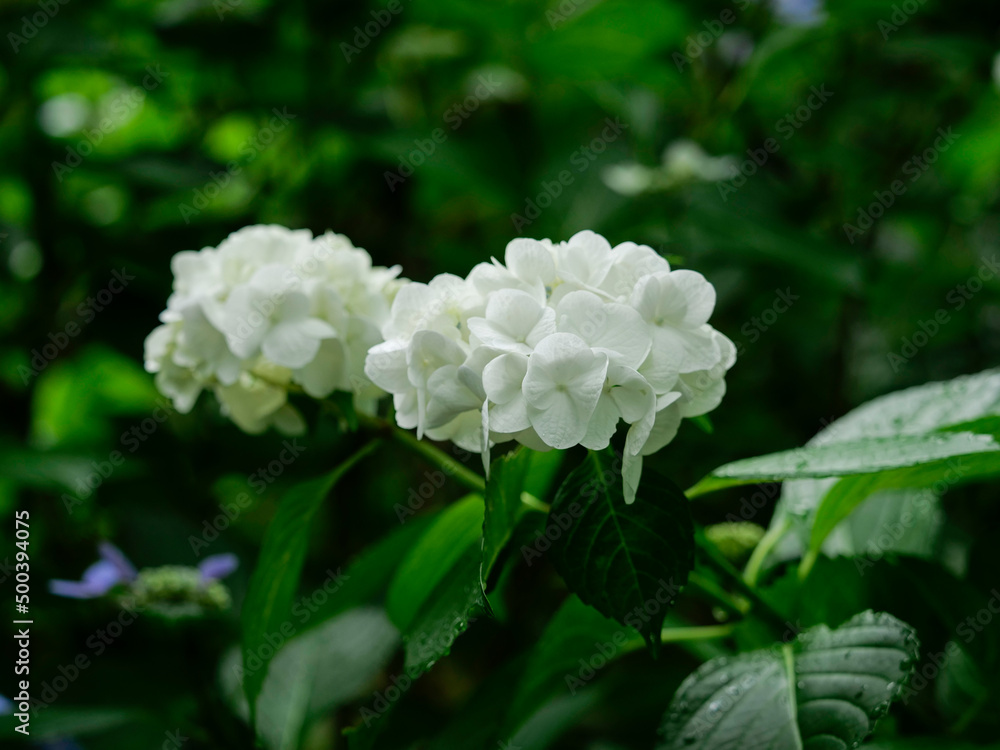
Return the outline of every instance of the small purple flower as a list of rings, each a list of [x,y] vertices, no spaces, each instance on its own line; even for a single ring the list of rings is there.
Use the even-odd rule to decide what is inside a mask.
[[[199,571],[201,572],[203,585],[226,577],[236,570],[239,564],[238,559],[235,555],[227,553],[210,556],[204,559],[198,566]]]
[[[49,588],[51,593],[58,596],[81,599],[94,598],[102,596],[119,583],[130,583],[136,579],[137,575],[136,569],[120,550],[109,543],[103,542],[99,547],[101,559],[87,568],[80,581],[54,580],[49,581]]]

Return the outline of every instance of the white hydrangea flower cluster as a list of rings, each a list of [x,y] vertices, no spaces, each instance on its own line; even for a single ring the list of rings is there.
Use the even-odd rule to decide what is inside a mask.
[[[179,412],[188,413],[203,389],[213,389],[225,412],[244,431],[257,434],[272,425],[288,434],[299,434],[305,427],[302,417],[286,399],[292,383],[317,399],[337,390],[353,392],[359,408],[371,409],[383,393],[364,376],[364,360],[369,349],[382,341],[380,328],[387,320],[400,268],[374,267],[366,250],[355,248],[346,236],[330,233],[314,238],[309,230],[290,230],[282,226],[248,226],[231,235],[216,248],[180,252],[172,258],[173,291],[160,318],[162,322],[145,340],[145,369],[156,374],[157,388],[172,399]]]
[[[482,453],[488,470],[490,444],[513,440],[537,450],[566,449],[578,444],[596,451],[607,447],[621,420],[629,425],[622,464],[626,501],[633,502],[644,456],[659,450],[674,438],[682,418],[704,414],[718,406],[725,392],[725,372],[736,362],[733,342],[707,324],[715,303],[715,289],[698,272],[671,269],[668,262],[649,247],[627,242],[612,248],[604,237],[586,230],[557,245],[547,240],[517,239],[507,245],[504,264],[496,260],[476,266],[465,279],[444,273],[427,284],[411,283],[399,290],[382,333],[386,341],[371,349],[364,370],[373,383],[393,394],[398,424],[436,440],[450,440],[466,450]]]

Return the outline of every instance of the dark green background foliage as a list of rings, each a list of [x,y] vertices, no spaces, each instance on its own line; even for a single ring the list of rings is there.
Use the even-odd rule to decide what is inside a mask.
[[[802,445],[830,420],[880,393],[991,367],[1000,355],[1000,282],[968,283],[981,269],[1000,269],[1000,93],[993,77],[1000,13],[995,3],[927,1],[894,29],[892,2],[832,1],[824,23],[804,28],[779,24],[766,4],[650,0],[562,3],[393,0],[395,4],[257,0],[51,0],[51,5],[9,0],[0,5],[0,346],[0,561],[11,553],[15,507],[31,510],[34,685],[49,684],[81,653],[90,661],[59,695],[57,706],[111,726],[78,739],[85,748],[159,747],[175,727],[191,738],[184,747],[249,747],[247,731],[217,688],[218,660],[239,637],[236,615],[175,627],[141,618],[109,646],[93,635],[118,616],[113,604],[54,599],[44,589],[48,578],[76,578],[94,558],[98,540],[113,539],[138,566],[197,563],[193,545],[228,507],[238,514],[199,553],[235,552],[243,566],[230,582],[237,611],[276,505],[290,484],[332,470],[352,448],[332,415],[304,403],[311,429],[291,467],[274,462],[283,449],[280,436],[244,436],[205,395],[192,413],[156,421],[157,395],[142,367],[142,345],[170,291],[169,258],[179,250],[213,246],[241,226],[263,222],[345,233],[382,265],[403,264],[405,276],[424,282],[441,271],[463,274],[520,235],[561,240],[582,229],[651,245],[677,265],[703,272],[719,291],[714,323],[741,351],[710,433],[686,422],[673,444],[647,462],[685,488],[724,462]],[[866,607],[892,612],[915,627],[928,653],[941,652],[963,613],[974,614],[998,581],[995,487],[954,488],[944,500],[951,535],[967,546],[971,571],[961,592],[934,567],[876,565],[860,577],[851,561],[819,559],[813,573],[829,597],[801,605],[798,626],[837,625]],[[565,595],[551,562],[509,567],[490,596],[494,617],[480,616],[445,658],[411,687],[386,731],[409,739],[436,735],[463,705],[470,725],[446,730],[465,739],[497,717],[473,720],[519,669]],[[613,747],[648,747],[679,682],[717,647],[666,645],[657,662],[640,649],[603,673],[586,699],[561,707],[573,718],[559,743],[574,748],[601,737]],[[381,446],[316,513],[302,581],[307,591],[399,524],[399,504],[431,477],[427,464]],[[629,198],[612,191],[601,176],[614,164],[657,165],[665,148],[680,137],[696,140],[710,155],[760,156],[771,138],[780,148],[735,192],[697,181]],[[988,735],[995,709],[967,721],[955,705],[995,706],[993,687],[952,681],[950,705],[928,688],[886,724],[904,734],[937,733],[962,722],[973,737]],[[726,62],[721,41],[697,47],[726,14],[756,45],[747,65]],[[697,522],[714,523],[745,508],[750,491],[734,489],[693,506]],[[843,231],[898,179],[907,189],[857,238]],[[309,747],[340,747],[339,729],[358,720],[355,704],[320,722]],[[958,136],[924,173],[911,162],[950,128]],[[416,515],[447,506],[466,491],[449,481]],[[688,601],[678,613],[691,622],[711,622],[709,608]],[[546,191],[559,193],[530,224],[519,221]],[[777,570],[772,597],[783,597],[795,575]],[[117,273],[129,280],[124,290],[96,302]],[[991,640],[980,657],[995,676],[999,656]],[[386,179],[401,163],[421,162],[405,180]],[[390,17],[367,43],[360,26]],[[14,581],[3,568],[5,613]],[[751,517],[766,527],[773,502]],[[954,593],[954,602],[931,602],[933,591]],[[5,667],[0,693],[14,693]],[[807,109],[815,88],[827,101]],[[746,635],[746,649],[771,642]],[[57,356],[35,355],[53,341]],[[583,458],[573,453],[562,475]]]

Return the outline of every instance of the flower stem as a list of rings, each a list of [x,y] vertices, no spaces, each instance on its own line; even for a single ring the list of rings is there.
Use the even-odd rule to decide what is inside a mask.
[[[749,611],[749,603],[744,599],[738,599],[734,597],[709,578],[702,575],[696,571],[689,573],[688,582],[691,587],[702,594],[730,615],[742,618]]]
[[[737,570],[733,567],[712,542],[705,537],[704,533],[698,532],[697,541],[709,565],[731,583],[734,589],[749,600],[751,606],[750,611],[777,629],[783,638],[787,625],[784,618],[767,602],[760,596],[755,587],[747,583]]]
[[[755,586],[757,582],[763,565],[771,551],[791,527],[791,520],[786,517],[782,522],[768,530],[754,549],[745,567],[743,577],[748,585]]]
[[[481,493],[485,491],[486,483],[482,476],[464,466],[446,453],[428,442],[419,439],[411,433],[384,419],[358,413],[357,417],[360,425],[370,431],[388,436],[402,446],[427,460],[439,468],[447,475],[453,477],[468,488]]]
[[[732,634],[736,628],[736,623],[707,626],[677,627],[664,627],[661,632],[661,641],[665,643],[723,638]]]

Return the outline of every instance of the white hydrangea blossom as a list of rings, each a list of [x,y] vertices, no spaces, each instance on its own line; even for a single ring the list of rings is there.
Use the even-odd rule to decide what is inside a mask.
[[[305,429],[301,416],[286,400],[292,384],[319,399],[336,390],[353,392],[359,407],[371,409],[383,392],[364,377],[364,360],[369,349],[382,341],[380,329],[387,322],[400,268],[373,267],[369,253],[354,247],[346,236],[330,233],[314,238],[310,231],[262,225],[247,227],[232,234],[216,248],[180,252],[172,258],[173,291],[160,318],[163,323],[148,336],[145,345],[146,370],[156,373],[156,384],[182,414],[191,410],[202,389],[213,389],[227,415],[246,432],[258,433],[271,426],[292,435]]]
[[[606,448],[621,421],[628,425],[622,469],[626,500],[634,500],[643,458],[671,442],[683,417],[699,416],[717,407],[725,392],[725,372],[736,362],[733,342],[707,324],[715,303],[715,289],[698,272],[671,269],[668,262],[649,247],[627,242],[612,248],[604,237],[586,230],[557,245],[547,240],[517,239],[508,244],[504,261],[477,265],[465,280],[445,273],[427,284],[411,283],[399,291],[382,331],[385,341],[369,351],[365,371],[373,383],[393,394],[398,424],[436,440],[450,440],[466,450],[482,453],[487,469],[491,444],[512,440],[538,450],[563,449],[578,445],[595,450]]]

